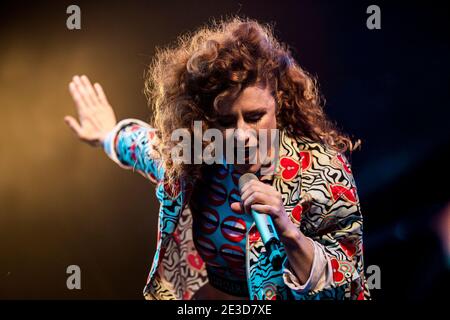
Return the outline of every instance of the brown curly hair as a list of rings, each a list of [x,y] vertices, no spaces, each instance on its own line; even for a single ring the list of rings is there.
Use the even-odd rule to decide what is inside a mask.
[[[168,181],[173,182],[178,178],[194,180],[200,176],[201,165],[173,163],[170,158],[170,149],[178,143],[170,140],[173,130],[186,127],[193,135],[193,122],[202,119],[204,129],[215,126],[217,111],[223,102],[232,102],[246,86],[262,83],[270,88],[277,104],[277,127],[286,130],[289,135],[295,136],[300,135],[325,144],[340,152],[352,151],[359,145],[360,141],[353,145],[349,137],[338,130],[335,124],[328,119],[324,113],[316,80],[295,62],[288,47],[275,39],[272,26],[263,25],[254,20],[238,17],[232,17],[225,20],[214,21],[194,32],[180,36],[174,45],[162,49],[158,48],[155,56],[146,73],[145,90],[152,112],[151,125],[156,128],[161,142],[158,146]]]

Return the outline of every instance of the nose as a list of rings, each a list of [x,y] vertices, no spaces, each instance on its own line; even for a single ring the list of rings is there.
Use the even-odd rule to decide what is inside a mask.
[[[247,123],[242,119],[243,118],[239,119],[237,123],[235,136],[236,140],[242,143],[246,146],[250,138],[250,132],[251,126]]]

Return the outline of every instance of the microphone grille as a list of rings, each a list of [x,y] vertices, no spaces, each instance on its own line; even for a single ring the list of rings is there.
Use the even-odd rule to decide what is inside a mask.
[[[253,180],[258,180],[257,176],[255,174],[251,173],[244,173],[239,179],[239,190],[241,191],[244,185],[250,181]]]

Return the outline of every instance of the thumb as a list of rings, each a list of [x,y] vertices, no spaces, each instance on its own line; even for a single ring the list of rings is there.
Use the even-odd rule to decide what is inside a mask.
[[[64,122],[71,128],[73,132],[79,136],[80,136],[81,130],[81,128],[76,119],[70,116],[65,116],[64,118]]]
[[[232,202],[230,206],[232,211],[236,213],[241,214],[244,212],[242,208],[242,206],[240,202],[234,202],[233,204]]]

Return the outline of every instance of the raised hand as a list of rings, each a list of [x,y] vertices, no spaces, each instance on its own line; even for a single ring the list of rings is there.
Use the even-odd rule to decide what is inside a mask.
[[[93,87],[87,76],[80,76],[75,75],[69,85],[69,90],[75,102],[78,117],[78,121],[73,117],[68,115],[63,118],[66,123],[81,140],[93,146],[101,146],[107,134],[116,124],[116,118],[113,110],[107,99],[101,86],[96,82]]]

